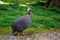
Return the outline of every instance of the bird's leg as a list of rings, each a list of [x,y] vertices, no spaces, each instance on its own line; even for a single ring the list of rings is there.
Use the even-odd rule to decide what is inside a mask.
[[[23,31],[22,34],[24,37],[26,35]]]
[[[27,35],[23,32],[18,32],[17,31],[16,36],[22,36],[20,35],[24,36]]]
[[[20,36],[20,32],[17,32],[17,36]]]

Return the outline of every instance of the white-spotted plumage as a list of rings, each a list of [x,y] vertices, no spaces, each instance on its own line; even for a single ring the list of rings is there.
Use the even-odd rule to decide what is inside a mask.
[[[31,21],[31,16],[30,11],[30,7],[26,10],[28,10],[27,14],[28,15],[19,17],[13,21],[12,26],[12,31],[14,34],[17,30],[17,32],[21,32],[27,28],[27,26],[28,28]]]

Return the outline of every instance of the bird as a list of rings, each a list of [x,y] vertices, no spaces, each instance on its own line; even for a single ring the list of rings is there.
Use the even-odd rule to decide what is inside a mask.
[[[12,27],[11,25],[12,29],[12,30],[13,35],[16,31],[17,32],[19,36],[19,33],[23,32],[27,27],[28,28],[31,21],[31,15],[30,10],[31,12],[32,8],[28,7],[27,11],[27,15],[25,16],[21,16],[17,18],[12,22]],[[23,34],[24,34],[25,33],[23,33]]]

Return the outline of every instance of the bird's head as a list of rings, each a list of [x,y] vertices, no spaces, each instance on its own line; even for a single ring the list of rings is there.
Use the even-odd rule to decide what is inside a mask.
[[[27,11],[30,12],[32,9],[33,8],[28,7]]]

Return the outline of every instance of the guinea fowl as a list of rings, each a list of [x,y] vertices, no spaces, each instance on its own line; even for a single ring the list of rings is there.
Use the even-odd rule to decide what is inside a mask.
[[[18,36],[21,31],[22,33],[24,29],[25,30],[29,25],[31,21],[31,13],[30,15],[31,8],[28,8],[27,11],[28,11],[26,16],[22,16],[14,20],[12,24],[12,33],[15,34],[13,33],[18,32]]]

